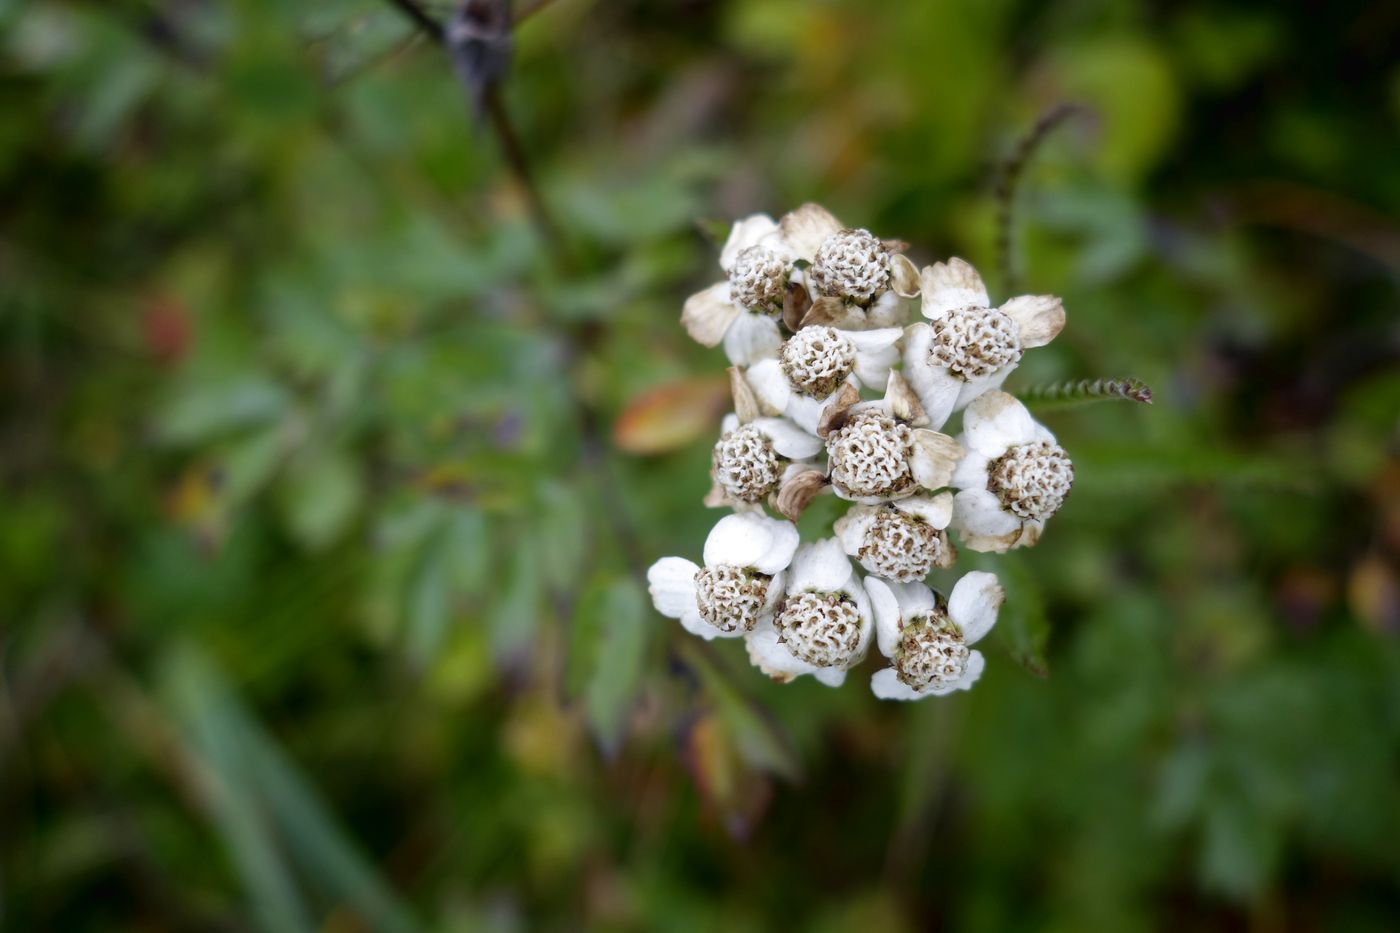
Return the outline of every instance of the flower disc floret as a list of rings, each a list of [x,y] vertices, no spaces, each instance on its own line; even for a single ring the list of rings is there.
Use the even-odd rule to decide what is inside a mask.
[[[845,593],[802,592],[787,597],[774,621],[780,640],[793,656],[809,664],[821,667],[846,667],[853,661],[861,640],[861,616],[854,601]]]
[[[813,398],[825,398],[847,379],[855,367],[857,352],[853,342],[833,328],[824,326],[811,326],[801,330],[785,343],[781,351],[781,366],[793,388]]]
[[[695,577],[697,605],[702,618],[721,632],[728,633],[752,630],[765,604],[770,577],[747,569],[728,565],[700,568]]]
[[[973,306],[952,310],[933,323],[934,338],[928,352],[933,363],[965,379],[973,379],[988,376],[1007,366],[1018,363],[1023,353],[1020,337],[1014,321],[1000,309]]]
[[[910,462],[913,434],[909,427],[881,411],[872,409],[855,414],[839,429],[828,436],[827,443],[832,482],[851,495],[859,497],[892,496],[902,493],[914,483]]]
[[[947,686],[957,682],[966,671],[970,650],[960,629],[940,609],[910,620],[903,629],[892,660],[898,680],[917,690]]]
[[[732,297],[739,304],[749,309],[770,312],[781,311],[786,291],[790,267],[788,261],[771,250],[761,246],[751,246],[739,253],[728,273]]]
[[[942,556],[947,545],[945,538],[928,522],[887,505],[879,510],[857,558],[866,569],[880,577],[905,582],[924,580]]]
[[[990,465],[988,472],[988,488],[1008,511],[1023,519],[1043,521],[1055,514],[1063,504],[1073,485],[1074,473],[1072,462],[1062,447],[1049,441],[1041,441],[1012,447]]]
[[[865,229],[848,229],[831,234],[823,240],[817,250],[810,269],[811,280],[818,293],[850,300],[862,304],[888,289],[890,278],[890,254],[881,241]]]
[[[724,434],[714,447],[712,458],[717,482],[731,497],[743,502],[757,502],[776,489],[781,479],[782,465],[772,442],[757,426],[751,423]]]

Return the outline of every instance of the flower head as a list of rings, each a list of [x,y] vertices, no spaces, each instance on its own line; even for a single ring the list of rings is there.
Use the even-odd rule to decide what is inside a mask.
[[[774,613],[763,618],[746,639],[751,662],[770,677],[785,682],[807,673],[830,687],[843,684],[847,670],[864,659],[873,632],[869,599],[836,539],[824,539],[799,548],[788,573],[786,590]]]
[[[925,420],[912,399],[905,397],[909,389],[896,374],[892,374],[883,400],[862,402],[829,413],[824,428],[832,490],[840,497],[869,505],[910,496],[924,490],[937,490],[948,485],[962,451],[956,441],[946,435],[917,426]]]
[[[788,284],[795,271],[792,252],[783,242],[776,222],[766,215],[756,214],[735,222],[720,256],[720,265],[727,278],[688,298],[680,321],[693,339],[709,348],[723,342],[726,355],[734,364],[747,365],[775,354],[782,341],[776,317],[781,311]]]
[[[1064,326],[1065,316],[1061,299],[1048,295],[1015,297],[997,308],[993,308],[979,273],[963,260],[955,258],[923,269],[921,281],[922,313],[930,321],[909,327],[904,350],[904,372],[934,426],[941,426],[949,416],[985,392],[998,388],[1019,362],[1025,350],[1049,343]]]
[[[917,295],[919,284],[916,268],[902,253],[903,245],[881,240],[867,230],[846,227],[822,206],[809,203],[783,216],[778,223],[782,240],[795,257],[807,263],[806,284],[815,306],[823,306],[817,316],[847,329],[903,325],[907,319],[903,299]]]
[[[953,525],[965,545],[973,550],[1003,552],[1016,547],[1033,545],[1038,541],[1046,521],[1061,508],[1073,485],[1074,473],[1071,459],[1047,429],[1035,422],[1023,404],[1005,393],[993,390],[970,404],[965,415],[963,443],[967,450],[955,473],[951,484],[960,491],[955,495]]]
[[[923,583],[887,583],[874,577],[865,580],[875,619],[877,645],[882,654],[891,660],[891,666],[876,673],[871,680],[873,692],[882,699],[911,700],[968,689],[980,676],[986,662],[980,652],[970,648],[992,628],[1005,595],[994,574],[974,571],[963,576],[954,587],[947,602]]]
[[[783,344],[776,358],[762,360],[749,368],[745,376],[765,410],[783,414],[808,432],[815,433],[822,416],[844,387],[849,385],[858,391],[863,387],[878,387],[886,382],[892,365],[898,361],[897,343],[903,333],[898,327],[863,331],[845,330],[822,325],[801,328]]]
[[[921,581],[936,567],[947,568],[955,561],[956,553],[945,531],[952,517],[953,494],[945,491],[931,497],[917,495],[876,505],[856,505],[835,522],[834,529],[843,549],[869,573],[885,579],[903,582]]]
[[[777,418],[759,418],[741,424],[738,415],[730,414],[723,420],[720,437],[712,451],[713,473],[717,491],[707,503],[711,505],[725,505],[740,509],[761,507],[762,502],[777,491],[788,477],[812,467],[809,461],[821,451],[823,442],[785,420]]]
[[[678,619],[686,630],[707,639],[743,636],[769,619],[784,590],[784,572],[792,560],[798,544],[798,532],[791,523],[748,512],[727,515],[716,524],[705,541],[702,567],[679,556],[659,559],[648,571],[649,590],[656,608],[662,615]]]

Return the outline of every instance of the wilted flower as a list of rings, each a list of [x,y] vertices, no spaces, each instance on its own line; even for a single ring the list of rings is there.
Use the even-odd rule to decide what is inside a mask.
[[[956,554],[945,530],[951,520],[953,509],[953,494],[945,491],[933,496],[915,496],[875,505],[856,505],[835,522],[834,530],[846,553],[857,560],[866,571],[879,577],[902,582],[922,581],[934,567],[947,568],[953,564]]]
[[[793,558],[799,539],[797,529],[791,523],[749,512],[726,515],[712,528],[703,548],[704,567],[680,557],[663,557],[648,569],[649,592],[659,613],[679,620],[686,630],[707,639],[744,636],[768,619],[783,594],[784,572]]]
[[[904,245],[881,240],[866,230],[845,228],[828,210],[810,202],[780,218],[780,234],[785,245],[795,257],[808,263],[805,280],[813,305],[808,320],[850,329],[903,325],[906,319],[902,299],[916,296],[919,285],[917,269],[901,252]]]
[[[862,331],[844,330],[826,326],[809,326],[801,329],[783,344],[777,357],[763,360],[750,367],[745,375],[765,410],[785,415],[805,430],[815,434],[825,408],[845,386],[878,388],[886,383],[891,368],[899,359],[897,344],[903,333],[899,327]]]
[[[992,308],[985,285],[974,267],[959,258],[925,268],[922,273],[922,313],[931,323],[917,323],[907,330],[904,353],[904,374],[920,399],[932,425],[941,427],[952,413],[987,391],[997,389],[1018,364],[1024,350],[1048,344],[1064,327],[1065,315],[1061,299],[1050,295],[1024,296],[1011,299],[998,308]]]
[[[773,615],[764,615],[747,638],[750,661],[773,679],[785,682],[808,673],[829,687],[843,684],[847,670],[865,658],[872,632],[870,600],[836,539],[824,539],[799,548],[787,576],[786,592]]]
[[[735,222],[720,256],[720,265],[727,278],[692,296],[685,302],[681,322],[689,335],[704,346],[713,347],[722,341],[728,359],[737,365],[747,365],[775,355],[782,342],[777,320],[782,311],[789,280],[794,273],[793,254],[782,239],[778,224],[766,215],[756,214]]]
[[[865,580],[875,619],[877,645],[882,654],[891,660],[891,666],[877,672],[871,679],[872,692],[881,699],[914,700],[967,689],[979,678],[986,663],[981,653],[970,648],[993,627],[1005,594],[994,574],[974,571],[963,576],[955,585],[945,605],[940,596],[922,583],[888,583],[873,577]]]
[[[1004,392],[995,391],[980,396],[966,411],[962,441],[968,451],[955,472],[951,485],[960,490],[955,496],[953,525],[965,545],[974,550],[1004,552],[1016,547],[1035,545],[1047,520],[1061,507],[1073,484],[1074,472],[1070,458],[1046,428],[1035,421],[1023,404]]]
[[[923,490],[934,491],[948,485],[963,450],[952,437],[917,426],[926,422],[903,380],[892,372],[884,399],[859,403],[834,411],[828,422],[818,428],[825,433],[831,488],[842,498],[870,505],[914,495]]]
[[[758,418],[742,424],[738,415],[732,413],[724,417],[721,436],[713,448],[712,463],[716,489],[706,501],[707,505],[740,508],[760,508],[765,498],[777,492],[782,483],[796,473],[814,468],[809,461],[822,450],[822,441],[781,418]]]

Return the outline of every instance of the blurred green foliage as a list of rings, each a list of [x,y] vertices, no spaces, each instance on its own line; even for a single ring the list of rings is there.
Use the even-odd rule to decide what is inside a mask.
[[[4,646],[0,726],[0,918],[13,930],[765,929],[1394,930],[1400,923],[1400,369],[1396,311],[1400,14],[1393,4],[1144,3],[559,0],[522,23],[504,99],[562,233],[563,262],[532,229],[529,198],[469,109],[444,56],[384,2],[0,2],[0,623]],[[1045,414],[1076,460],[1079,484],[1040,547],[995,563],[1011,594],[978,689],[950,700],[880,706],[855,677],[845,690],[765,683],[733,643],[706,649],[650,610],[637,569],[661,554],[696,555],[714,515],[703,509],[713,401],[721,355],[690,345],[676,323],[681,300],[716,275],[703,221],[820,200],[851,221],[912,242],[922,262],[956,253],[994,271],[994,167],[1041,112],[1068,100],[1087,107],[1035,156],[1017,201],[1016,263],[1027,287],[1065,296],[1069,329],[1017,372],[1012,388],[1077,377],[1140,377],[1156,389],[1153,408],[1112,401]],[[612,448],[610,430],[631,404],[632,430],[676,429],[647,457]]]

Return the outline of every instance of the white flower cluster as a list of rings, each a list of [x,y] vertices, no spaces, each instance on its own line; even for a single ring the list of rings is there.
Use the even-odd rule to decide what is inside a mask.
[[[754,665],[784,683],[806,673],[834,687],[866,656],[872,637],[889,664],[872,677],[872,690],[880,698],[910,700],[969,688],[981,674],[985,660],[972,646],[991,628],[1005,595],[994,574],[976,571],[963,574],[946,599],[923,582],[933,568],[953,567],[957,556],[950,530],[967,549],[997,553],[1034,544],[1073,486],[1073,467],[1066,453],[1020,402],[998,389],[1027,349],[1048,344],[1065,325],[1063,303],[1053,296],[1021,296],[994,308],[977,270],[957,258],[918,270],[902,253],[905,245],[844,226],[822,207],[809,203],[778,220],[758,214],[736,222],[719,258],[727,278],[687,300],[681,320],[691,337],[708,347],[722,344],[730,361],[735,410],[725,417],[713,455],[713,487],[705,504],[734,510],[715,525],[703,547],[703,567],[681,557],[662,558],[647,573],[656,608],[702,638],[743,637]],[[826,491],[852,503],[827,538],[801,545],[795,523],[812,498]],[[962,432],[956,439],[939,430],[962,410]],[[915,298],[925,320],[909,325]]]

